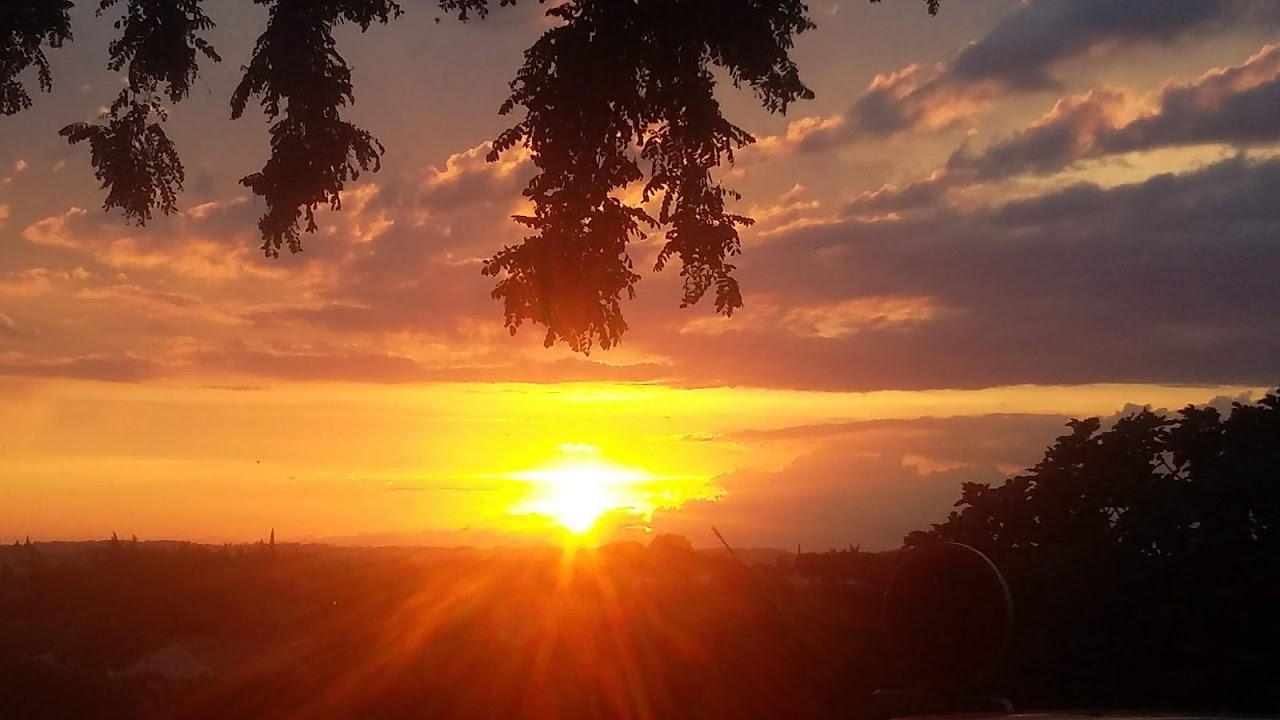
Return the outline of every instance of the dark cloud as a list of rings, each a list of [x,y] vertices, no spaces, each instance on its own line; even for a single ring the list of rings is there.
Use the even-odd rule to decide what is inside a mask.
[[[168,226],[161,227],[167,236],[187,234],[181,231],[197,232],[210,238],[227,242],[253,242],[258,240],[256,233],[258,219],[265,210],[265,205],[259,197],[254,195],[242,195],[223,199],[212,200],[187,207],[181,215],[159,219]]]
[[[1280,46],[1268,46],[1241,65],[1209,73],[1193,83],[1168,85],[1160,94],[1155,109],[1127,122],[1120,118],[1134,98],[1119,90],[1100,90],[1061,100],[1049,114],[1012,138],[996,143],[975,155],[963,149],[952,155],[947,164],[946,172],[960,175],[968,182],[999,179],[1021,174],[1048,174],[1082,161],[1110,154],[1203,144],[1224,144],[1243,146],[1280,141]]]
[[[652,532],[680,532],[702,547],[716,544],[711,528],[716,527],[734,544],[749,547],[769,546],[790,549],[798,543],[810,551],[855,544],[874,550],[898,547],[906,534],[943,521],[959,498],[963,482],[999,484],[1009,475],[1034,466],[1058,437],[1069,434],[1065,416],[1026,414],[993,414],[980,416],[857,421],[743,431],[726,436],[745,441],[773,444],[804,440],[817,446],[777,471],[740,470],[715,479],[725,493],[716,500],[692,502],[679,509],[658,511],[651,524]],[[1131,403],[1102,419],[1104,428],[1145,408]],[[1232,400],[1249,401],[1247,396],[1236,398],[1217,397],[1205,404],[1228,410]],[[1169,416],[1170,410],[1155,410]]]
[[[1058,86],[1051,72],[1055,65],[1107,45],[1125,45],[1143,42],[1166,43],[1217,27],[1252,22],[1280,23],[1280,12],[1271,0],[1164,0],[1160,2],[1116,2],[1112,0],[1030,0],[1007,16],[981,39],[965,47],[952,59],[946,74],[946,82],[963,83],[994,81],[1014,89],[1049,89]]]
[[[202,351],[191,357],[195,363],[205,369],[275,379],[310,381],[346,381],[376,383],[409,383],[421,380],[426,374],[425,368],[410,357],[373,352],[326,352],[272,351],[248,349],[219,349]]]
[[[1133,100],[1129,93],[1118,89],[1097,89],[1086,94],[1060,99],[1047,115],[1012,137],[995,143],[976,154],[964,146],[951,155],[943,172],[949,186],[1001,179],[1022,174],[1047,174],[1058,171],[1088,157],[1096,157],[1101,152],[1100,137],[1112,129],[1117,117]]]
[[[840,443],[849,450],[867,454],[882,452],[887,447],[901,448],[901,452],[913,454],[939,465],[962,464],[1027,467],[1038,459],[1041,447],[1050,439],[1060,434],[1068,418],[1064,416],[1033,414],[990,414],[978,416],[954,417],[924,417],[908,419],[884,419],[814,424],[759,430],[748,430],[723,434],[722,439],[754,443],[799,442]]]
[[[488,142],[450,156],[442,168],[432,168],[418,192],[417,201],[425,208],[438,211],[447,210],[453,211],[475,204],[489,205],[499,203],[510,204],[518,198],[534,171],[530,153],[521,148],[514,148],[505,153],[494,163],[487,162],[486,157],[491,148]]]
[[[1157,112],[1142,117],[1124,126],[1105,133],[1099,142],[1104,152],[1117,152],[1202,143],[1222,143],[1240,145],[1271,143],[1280,140],[1280,45],[1266,48],[1244,65],[1207,76],[1197,83],[1186,85],[1173,85],[1163,90]],[[1269,79],[1252,85],[1247,76],[1255,72],[1270,75]]]
[[[1062,85],[1053,72],[1063,62],[1105,50],[1111,51],[1143,43],[1171,43],[1192,35],[1228,27],[1280,27],[1280,5],[1268,0],[1171,0],[1159,3],[1106,0],[1029,0],[1010,13],[985,36],[961,49],[949,61],[930,71],[914,65],[876,79],[846,112],[843,123],[829,124],[806,134],[798,149],[818,151],[862,137],[881,137],[921,127],[944,127],[969,114],[976,105],[1001,95],[1052,90]]]
[[[130,302],[148,306],[159,306],[180,309],[190,309],[199,307],[204,304],[200,297],[188,294],[169,292],[146,287],[132,283],[107,283],[82,288],[74,293],[74,297],[85,300],[119,302]]]
[[[708,332],[688,325],[709,310],[676,311],[678,275],[666,273],[646,279],[640,299],[629,305],[628,361],[617,366],[537,350],[538,328],[527,328],[515,344],[500,334],[485,287],[466,270],[409,245],[396,231],[374,242],[375,258],[356,261],[329,291],[333,302],[258,312],[251,317],[261,330],[282,330],[294,322],[367,338],[372,348],[386,332],[408,333],[450,351],[437,359],[382,356],[363,358],[336,351],[320,357],[241,357],[227,369],[270,377],[415,382],[479,380],[549,382],[560,380],[662,381],[688,387],[731,385],[832,390],[978,388],[1022,383],[1055,384],[1110,382],[1271,385],[1280,351],[1280,322],[1267,311],[1280,301],[1270,270],[1280,264],[1280,209],[1272,200],[1280,183],[1280,161],[1236,157],[1190,172],[1112,188],[1082,185],[967,213],[947,211],[891,222],[853,219],[781,231],[762,244],[748,248],[739,266],[749,307]]]
[[[746,250],[739,267],[749,306],[731,320],[704,326],[689,321],[709,316],[709,310],[676,311],[679,277],[671,272],[647,279],[640,299],[628,306],[633,329],[621,354],[584,358],[540,350],[538,328],[529,328],[514,341],[504,337],[483,284],[444,253],[412,245],[411,230],[392,230],[364,245],[371,255],[348,258],[329,283],[312,292],[318,303],[252,311],[252,334],[242,347],[212,341],[203,351],[185,351],[168,373],[219,373],[284,380],[329,380],[405,383],[480,381],[547,382],[578,380],[668,383],[685,387],[742,386],[831,390],[977,388],[1026,383],[1053,385],[1108,382],[1269,385],[1275,381],[1274,358],[1280,357],[1280,323],[1270,311],[1280,300],[1272,270],[1280,263],[1280,208],[1272,199],[1280,181],[1280,161],[1236,157],[1196,170],[1111,188],[1082,185],[965,213],[946,211],[895,221],[849,219],[783,230]],[[110,365],[99,360],[10,363],[8,374],[102,374],[124,379],[149,377],[159,371],[147,364]],[[339,332],[343,343],[254,343],[252,337],[309,337],[300,327]],[[190,295],[156,291],[144,295],[157,306],[182,308],[195,301]],[[399,333],[415,342],[388,352],[387,333]],[[123,285],[111,290],[133,299],[138,289]]]
[[[348,202],[338,217],[337,239],[318,238],[313,244],[324,244],[321,264],[330,268],[326,281],[311,293],[306,303],[257,309],[245,315],[253,324],[270,330],[292,322],[344,333],[377,334],[392,332],[416,333],[451,342],[467,342],[477,321],[493,321],[492,281],[480,276],[482,260],[506,242],[515,242],[523,232],[509,218],[531,166],[527,154],[514,150],[495,163],[487,163],[488,142],[449,157],[440,168],[432,168],[422,177],[400,176],[367,188],[355,202]]]
[[[938,210],[895,220],[868,221],[867,215],[941,204],[956,177],[972,182],[1006,173],[1048,173],[1095,153],[1208,141],[1242,144],[1274,136],[1280,115],[1265,112],[1275,90],[1280,52],[1272,46],[1241,65],[1163,88],[1156,109],[1134,119],[1127,93],[1103,90],[1070,99],[1029,129],[978,154],[958,154],[948,168],[925,181],[872,194],[856,201],[842,221],[796,190],[757,213],[764,222],[738,265],[749,305],[733,320],[707,324],[708,307],[678,313],[679,277],[674,271],[648,277],[627,312],[633,328],[622,351],[590,360],[541,351],[536,326],[508,341],[479,264],[483,256],[520,232],[505,216],[517,200],[528,159],[517,155],[487,164],[483,144],[452,156],[425,174],[387,178],[351,189],[342,213],[322,215],[322,229],[302,258],[260,268],[249,263],[252,247],[227,243],[233,228],[252,228],[253,202],[230,198],[200,205],[124,238],[95,213],[75,209],[29,225],[24,234],[45,253],[84,252],[132,276],[79,292],[81,298],[115,303],[153,318],[196,317],[226,293],[214,283],[246,276],[297,274],[297,290],[250,299],[215,319],[244,332],[242,347],[207,338],[168,372],[214,371],[277,379],[385,382],[605,380],[840,390],[974,388],[1023,383],[1151,382],[1271,384],[1274,372],[1265,360],[1280,356],[1280,325],[1264,311],[1280,299],[1268,270],[1279,261],[1274,187],[1280,186],[1280,162],[1237,157],[1199,170],[1114,188],[1080,185],[969,212]],[[904,97],[957,72],[953,67],[911,67],[872,86],[885,98]],[[1191,24],[1238,20],[1253,3],[1215,3],[1207,16],[1178,5],[1173,12]],[[0,292],[24,297],[51,290],[49,278],[30,272],[0,276]],[[25,361],[26,372],[76,371],[64,348],[46,348],[48,362]],[[177,285],[156,278],[168,270],[197,280]],[[1156,29],[1150,39],[1174,39],[1181,31]],[[175,322],[147,332],[185,333]],[[964,77],[991,79],[972,64]],[[1122,23],[1115,37],[1141,31]],[[147,340],[104,349],[146,347]]]
[[[251,311],[247,317],[258,327],[271,328],[294,321],[345,333],[371,333],[405,331],[444,333],[455,327],[464,314],[450,311],[440,312],[444,298],[438,303],[428,302],[425,293],[410,287],[401,287],[398,291],[384,292],[377,295],[367,294],[360,300],[368,304],[357,304],[353,302],[327,302],[319,305],[273,308]]]
[[[974,388],[1023,383],[1050,384],[1113,382],[1272,384],[1280,352],[1280,321],[1272,310],[1280,301],[1274,270],[1280,263],[1280,207],[1273,200],[1280,183],[1280,160],[1257,161],[1236,157],[1185,174],[1156,176],[1144,182],[1111,188],[1084,185],[969,213],[939,212],[927,217],[893,222],[848,221],[789,232],[747,252],[741,266],[747,298],[771,298],[782,306],[860,307],[851,300],[899,296],[928,298],[940,311],[920,322],[849,324],[853,331],[834,337],[795,333],[779,321],[746,312],[714,333],[677,331],[658,336],[639,324],[636,341],[669,359],[690,381],[835,390]]]
[[[1280,46],[1265,46],[1241,65],[1210,71],[1192,83],[1171,83],[1161,90],[1153,108],[1135,116],[1135,108],[1140,101],[1134,94],[1118,88],[1103,88],[1060,99],[1051,111],[1025,129],[976,152],[965,145],[950,156],[944,168],[924,179],[863,194],[849,204],[849,212],[868,214],[906,211],[938,205],[951,189],[1023,175],[1049,175],[1085,161],[1122,153],[1209,144],[1221,144],[1243,147],[1280,142]]]
[[[1051,194],[1013,201],[993,211],[989,219],[998,224],[1010,224],[1014,228],[1077,229],[1094,237],[1109,235],[1108,228],[1114,224],[1132,231],[1145,229],[1155,244],[1150,250],[1184,250],[1184,246],[1200,245],[1203,250],[1220,251],[1232,245],[1231,238],[1215,237],[1214,231],[1231,228],[1247,231],[1253,223],[1273,224],[1280,220],[1280,210],[1266,189],[1280,187],[1280,159],[1252,161],[1241,154],[1189,173],[1156,175],[1143,182],[1105,189],[1091,183],[1081,183]],[[1268,243],[1259,248],[1269,256],[1280,249],[1275,243]],[[1256,240],[1251,233],[1244,232],[1247,239]]]
[[[235,384],[207,384],[200,386],[204,389],[232,392],[259,392],[267,388],[261,385]]]
[[[577,381],[660,382],[672,376],[672,368],[654,363],[612,364],[574,357],[544,362],[522,362],[519,357],[509,354],[483,354],[470,362],[453,360],[445,363],[436,363],[410,356],[372,350],[354,351],[341,348],[291,349],[261,349],[233,346],[202,350],[185,357],[191,368],[286,381],[336,381],[393,384],[413,384],[442,382],[549,383]]]
[[[161,368],[151,361],[131,355],[90,355],[62,358],[30,358],[16,354],[0,355],[0,376],[8,376],[34,378],[67,378],[97,380],[115,382],[138,382],[158,377],[161,373]]]
[[[657,511],[650,526],[654,532],[677,532],[688,536],[696,545],[708,546],[715,542],[709,530],[716,526],[732,544],[792,548],[799,544],[809,550],[856,545],[873,550],[899,547],[905,534],[943,520],[958,497],[962,482],[998,482],[1005,476],[994,468],[971,465],[931,472],[905,462],[903,454],[887,453],[869,455],[857,448],[833,442],[777,471],[741,470],[716,479],[726,492],[718,501],[693,501],[677,510]]]
[[[935,208],[940,206],[947,193],[958,184],[958,176],[955,172],[939,171],[927,178],[900,185],[888,185],[874,191],[864,192],[848,203],[846,209],[849,213],[871,215],[886,213],[894,213],[923,208]]]

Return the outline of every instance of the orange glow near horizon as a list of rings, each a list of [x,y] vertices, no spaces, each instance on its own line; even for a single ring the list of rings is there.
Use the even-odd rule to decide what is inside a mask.
[[[749,497],[752,488],[731,488],[735,472],[784,473],[799,459],[849,443],[846,433],[858,432],[862,451],[907,456],[911,465],[935,471],[964,458],[930,453],[931,426],[915,427],[917,418],[961,418],[989,413],[1106,416],[1134,397],[1161,408],[1263,391],[1236,386],[1019,386],[967,391],[843,393],[751,388],[688,388],[620,383],[498,384],[464,383],[415,387],[311,383],[219,387],[166,382],[127,384],[68,380],[0,381],[0,540],[87,540],[136,535],[145,540],[254,543],[275,529],[278,542],[497,546],[529,543],[602,544],[624,540],[644,541],[649,532],[706,532],[719,500]],[[1027,440],[1030,463],[1053,437],[1051,432]],[[878,493],[874,472],[860,488]],[[747,534],[733,538],[744,545],[764,541]],[[772,517],[742,518],[764,528]],[[850,485],[831,486],[830,492],[848,493]]]

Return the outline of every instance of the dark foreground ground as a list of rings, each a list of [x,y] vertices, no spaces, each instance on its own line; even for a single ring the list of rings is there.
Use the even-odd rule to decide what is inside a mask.
[[[772,562],[742,566],[721,554],[697,552],[666,536],[645,547],[629,543],[570,555],[557,550],[344,549],[312,546],[204,546],[132,542],[5,547],[0,559],[0,718],[400,718],[859,718],[868,716],[867,698],[875,688],[910,686],[896,670],[880,631],[880,600],[899,553],[778,554]],[[1085,569],[1058,568],[1048,575],[1018,567],[1010,578],[1019,612],[1009,663],[985,690],[1010,697],[1021,708],[1098,706],[1274,712],[1280,704],[1280,643],[1267,621],[1276,613],[1275,585],[1230,580],[1237,571],[1224,566],[1220,578],[1194,583],[1176,568],[1155,578],[1118,571],[1086,579]]]

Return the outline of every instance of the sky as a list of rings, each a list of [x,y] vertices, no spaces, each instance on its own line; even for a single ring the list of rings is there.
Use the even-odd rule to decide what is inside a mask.
[[[222,64],[208,67],[166,125],[188,169],[179,213],[138,228],[105,211],[85,146],[68,147],[56,128],[95,117],[123,84],[105,65],[111,25],[78,2],[72,43],[50,53],[55,87],[25,112],[0,119],[0,540],[127,536],[207,541],[318,540],[358,543],[495,544],[556,537],[572,513],[610,511],[594,525],[599,537],[638,539],[673,531],[709,546],[714,525],[736,546],[891,548],[911,531],[945,519],[964,481],[995,482],[1035,463],[1071,418],[1255,398],[1276,385],[1280,363],[1280,202],[1280,4],[1269,0],[951,0],[931,19],[920,2],[811,2],[818,29],[801,36],[794,54],[816,98],[770,116],[747,91],[720,88],[725,114],[759,140],[719,175],[744,196],[732,209],[755,218],[737,263],[746,307],[725,320],[708,303],[681,310],[678,272],[647,273],[624,311],[631,328],[619,347],[585,356],[543,347],[536,327],[509,337],[480,262],[522,235],[511,219],[533,167],[521,147],[488,164],[488,143],[511,121],[496,114],[525,49],[551,22],[529,2],[465,25],[414,6],[393,25],[339,31],[339,48],[353,67],[357,101],[347,114],[387,146],[381,172],[360,177],[298,255],[262,258],[255,220],[264,208],[236,182],[267,159],[267,122],[256,110],[232,123],[228,101],[266,15],[252,3],[207,3]],[[652,267],[660,234],[630,248],[638,268]]]

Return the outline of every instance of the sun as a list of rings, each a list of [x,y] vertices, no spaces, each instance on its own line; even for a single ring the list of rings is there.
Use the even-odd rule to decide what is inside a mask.
[[[604,514],[626,504],[615,488],[611,487],[608,478],[590,468],[563,468],[549,471],[545,491],[542,497],[532,503],[532,509],[554,518],[563,527],[576,534],[582,534],[590,530]]]
[[[565,445],[560,448],[564,456],[542,468],[517,473],[513,476],[531,484],[531,498],[513,510],[518,514],[536,514],[546,516],[573,535],[584,535],[590,532],[604,515],[615,510],[627,510],[643,514],[646,503],[639,485],[650,476],[642,471],[620,466],[601,458],[593,446]]]

